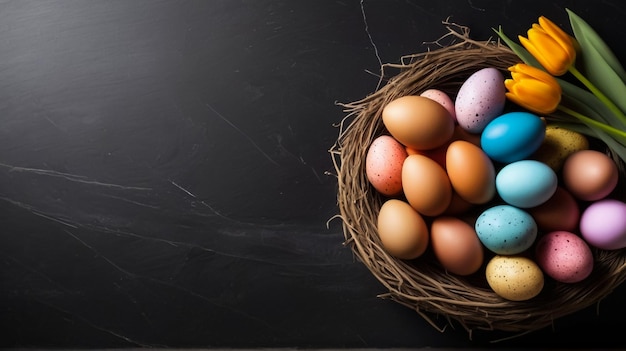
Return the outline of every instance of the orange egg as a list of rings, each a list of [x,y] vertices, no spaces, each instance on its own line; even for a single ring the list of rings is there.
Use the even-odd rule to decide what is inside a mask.
[[[416,211],[407,203],[398,199],[389,199],[380,208],[377,220],[377,231],[383,247],[386,252],[395,257],[408,260],[417,258],[425,252],[428,246],[430,238],[427,225],[421,215]]]
[[[457,140],[450,144],[447,150],[446,157],[446,167],[449,178],[453,188],[459,195],[463,199],[473,204],[483,204],[491,200],[496,193],[495,180],[496,175],[494,165],[487,155],[477,146],[467,141],[461,140]]]
[[[473,227],[467,223],[457,218],[449,216],[439,216],[432,222],[430,231],[431,237],[431,246],[437,259],[446,270],[454,274],[461,275],[469,275],[478,271],[482,265],[484,257],[484,249]]]
[[[421,214],[428,216],[435,216],[444,212],[449,206],[452,196],[452,188],[448,177],[444,169],[433,160],[425,156],[416,154],[408,156],[404,162],[402,170],[402,183],[404,193],[410,205]]]
[[[440,146],[450,139],[454,131],[454,120],[448,111],[440,104],[426,97],[410,95],[395,99],[385,106],[382,112],[382,119],[385,126],[391,135],[404,145],[417,150],[426,150],[435,148]]]

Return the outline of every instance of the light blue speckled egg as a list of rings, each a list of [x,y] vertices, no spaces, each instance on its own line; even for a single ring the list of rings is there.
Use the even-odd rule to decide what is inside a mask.
[[[519,208],[509,205],[497,205],[485,210],[477,219],[475,223],[475,230],[482,244],[491,251],[501,255],[511,255],[520,253],[531,247],[537,237],[538,232],[536,223],[530,214]]]
[[[534,160],[523,160],[511,163],[502,168],[496,175],[496,189],[499,196],[508,204],[522,208],[529,208],[541,205],[552,197],[556,190],[558,185],[558,179],[556,173],[547,165],[541,162]]]
[[[545,138],[546,130],[546,126],[543,120],[536,115],[526,112],[521,112],[517,111],[503,114],[494,119],[485,127],[481,137],[481,146],[484,152],[493,160],[504,163],[509,163],[527,158],[538,149]]]

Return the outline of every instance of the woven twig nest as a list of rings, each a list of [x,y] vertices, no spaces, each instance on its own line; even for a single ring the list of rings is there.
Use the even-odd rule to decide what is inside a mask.
[[[503,299],[491,290],[480,274],[464,277],[450,274],[428,253],[418,259],[407,261],[391,257],[382,247],[376,230],[377,216],[385,197],[376,192],[366,178],[365,163],[368,147],[376,137],[387,133],[383,124],[381,114],[385,105],[396,98],[407,95],[417,95],[430,88],[438,89],[454,96],[462,84],[473,72],[486,67],[494,67],[505,73],[508,67],[521,61],[509,48],[495,41],[480,42],[469,39],[468,32],[459,33],[458,28],[450,30],[451,37],[461,40],[419,54],[403,57],[401,63],[383,65],[382,70],[393,69],[399,72],[391,78],[383,77],[386,83],[374,92],[361,100],[343,105],[347,114],[341,125],[338,139],[330,150],[338,177],[338,204],[345,237],[345,243],[388,291],[380,295],[414,310],[441,332],[454,320],[467,330],[488,330],[521,333],[537,330],[553,324],[554,320],[597,303],[609,294],[626,279],[626,249],[607,251],[592,248],[595,260],[593,273],[582,282],[568,284],[547,280],[541,294],[529,300],[516,302]]]

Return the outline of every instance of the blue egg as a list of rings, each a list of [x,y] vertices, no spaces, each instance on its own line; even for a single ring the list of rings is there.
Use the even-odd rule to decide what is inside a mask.
[[[544,122],[541,118],[534,114],[526,112],[508,112],[494,119],[486,126],[481,135],[481,146],[485,153],[493,160],[504,163],[509,163],[527,158],[540,147],[545,137],[545,132],[546,126]]]
[[[541,162],[534,160],[523,160],[511,163],[505,166],[497,173],[495,182],[498,195],[508,204],[522,208],[531,208],[542,204],[552,197],[556,191],[558,184],[558,179],[556,173],[547,165]]]
[[[531,215],[525,211],[516,207],[509,205],[497,205],[484,211],[477,219],[475,225],[475,230],[479,239],[484,246],[491,251],[501,255],[512,255],[520,253],[531,247],[537,237],[537,225]]]

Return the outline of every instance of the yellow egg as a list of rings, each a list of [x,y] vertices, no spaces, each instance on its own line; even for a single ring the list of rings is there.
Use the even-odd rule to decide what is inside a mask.
[[[528,300],[536,296],[542,291],[544,284],[544,276],[542,271],[538,265],[531,259],[521,256],[510,256],[496,255],[487,264],[485,272],[488,284],[495,293],[505,299],[515,301],[523,301]]]
[[[452,187],[446,171],[437,162],[426,156],[417,154],[407,156],[404,162],[402,169],[402,185],[405,197],[413,208],[423,215],[428,216],[436,216],[441,214],[449,207],[452,197]]]
[[[410,95],[398,98],[392,101],[385,106],[382,112],[382,117],[383,123],[391,135],[404,145],[415,150],[424,150],[433,149],[442,145],[448,141],[452,136],[454,131],[454,120],[450,114],[442,105],[435,101],[426,97]]]
[[[401,200],[395,199],[389,199],[380,208],[377,220],[377,231],[383,247],[387,253],[397,258],[410,260],[421,256],[426,250],[429,244],[429,234],[427,225],[421,215],[417,212],[407,203]]]
[[[589,144],[588,139],[583,134],[567,129],[552,125],[546,126],[546,132],[544,140],[536,152],[534,153],[532,158],[546,164],[558,173],[562,168],[566,158],[577,151],[589,149]]]

